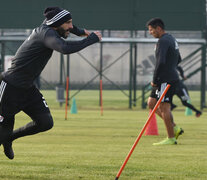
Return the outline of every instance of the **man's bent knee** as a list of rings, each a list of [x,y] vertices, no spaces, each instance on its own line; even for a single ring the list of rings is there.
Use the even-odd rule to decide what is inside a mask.
[[[35,122],[38,127],[40,131],[46,131],[52,128],[53,126],[53,119],[51,115],[49,114],[44,114],[40,115],[37,116],[33,117],[32,118],[34,122]]]
[[[42,119],[40,125],[42,126],[40,127],[42,131],[46,131],[52,128],[53,126],[53,120],[51,115],[49,114],[48,114],[41,116]]]

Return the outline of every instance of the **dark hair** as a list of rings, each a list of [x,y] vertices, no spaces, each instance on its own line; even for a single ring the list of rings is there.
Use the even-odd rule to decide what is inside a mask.
[[[149,25],[152,26],[154,28],[158,27],[158,26],[162,28],[163,29],[165,29],[165,26],[163,21],[161,20],[163,19],[157,18],[153,18],[149,20],[146,24],[147,28]]]

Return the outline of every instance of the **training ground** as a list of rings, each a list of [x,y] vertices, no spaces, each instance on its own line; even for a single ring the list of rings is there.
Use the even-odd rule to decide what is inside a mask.
[[[78,114],[71,114],[68,110],[68,120],[65,120],[65,109],[64,104],[61,108],[56,101],[55,91],[42,91],[51,110],[54,120],[54,126],[52,130],[32,136],[25,137],[17,140],[13,143],[15,154],[14,160],[10,160],[5,157],[1,145],[0,160],[0,179],[3,180],[114,180],[119,169],[146,121],[149,113],[148,109],[143,111],[140,107],[141,102],[138,102],[137,106],[131,110],[128,109],[128,100],[120,91],[103,91],[103,116],[101,116],[99,104],[99,91],[83,91],[75,97],[77,106]],[[166,131],[162,120],[157,117],[159,136],[142,136],[119,179],[126,180],[207,180],[207,121],[205,108],[202,116],[198,118],[193,115],[189,116],[185,116],[185,109],[177,98],[174,98],[174,103],[179,106],[173,112],[174,118],[177,124],[183,128],[185,132],[178,140],[178,145],[162,146],[153,146],[152,143],[157,142],[166,138]],[[15,129],[29,122],[29,118],[23,113],[19,113],[16,117]],[[190,93],[192,104],[199,108],[200,92],[192,91]]]

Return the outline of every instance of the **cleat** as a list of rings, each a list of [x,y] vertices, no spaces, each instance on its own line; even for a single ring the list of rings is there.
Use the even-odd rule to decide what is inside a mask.
[[[174,134],[176,139],[178,139],[178,137],[184,133],[184,130],[178,126],[176,126],[178,125],[174,126]]]
[[[202,112],[198,111],[196,113],[196,117],[200,117],[202,114]]]
[[[167,138],[162,141],[157,143],[153,143],[153,145],[157,146],[158,145],[176,145],[177,143],[175,136],[174,138]]]
[[[4,144],[3,142],[4,153],[9,159],[13,159],[14,157],[14,153],[12,147],[12,142],[5,142]]]

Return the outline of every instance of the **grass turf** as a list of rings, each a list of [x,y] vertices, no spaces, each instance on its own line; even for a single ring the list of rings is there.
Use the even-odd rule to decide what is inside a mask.
[[[105,97],[106,109],[101,117],[97,100],[98,92],[90,91],[77,97],[78,114],[68,114],[68,120],[64,120],[64,107],[60,107],[55,101],[55,92],[49,91],[43,93],[51,109],[55,124],[52,130],[32,136],[22,138],[15,141],[13,145],[15,152],[15,160],[8,160],[1,151],[0,154],[1,158],[0,175],[0,179],[5,180],[61,180],[113,180],[138,135],[147,119],[148,115],[148,110],[142,110],[138,107],[128,111],[127,99],[116,92],[103,92],[107,95],[111,97]],[[184,115],[184,108],[180,106],[173,112],[175,121],[186,131],[178,140],[178,145],[157,147],[152,145],[153,142],[158,142],[167,136],[162,120],[157,119],[160,136],[143,136],[137,146],[120,177],[120,180],[156,180],[160,179],[167,180],[184,180],[182,179],[190,180],[207,179],[206,166],[207,168],[207,158],[206,154],[207,144],[206,140],[207,136],[206,127],[207,127],[206,112],[199,118]],[[30,121],[24,113],[19,113],[16,117],[15,127],[21,126]],[[193,101],[198,103],[196,92]],[[175,99],[175,103],[179,105],[179,101]],[[118,101],[125,101],[121,103]]]

